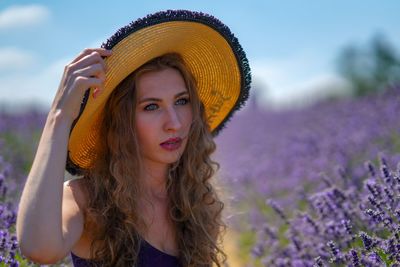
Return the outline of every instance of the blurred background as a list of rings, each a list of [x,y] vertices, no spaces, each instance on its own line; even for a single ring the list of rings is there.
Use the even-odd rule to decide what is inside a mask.
[[[347,95],[349,84],[346,78],[356,79],[360,76],[364,77],[375,71],[374,63],[383,64],[380,69],[384,71],[392,62],[396,49],[400,44],[400,36],[398,32],[399,19],[397,15],[399,8],[397,1],[338,1],[323,3],[319,1],[298,2],[288,1],[252,1],[248,3],[221,1],[154,1],[138,4],[131,1],[120,1],[113,3],[106,1],[91,2],[87,1],[16,1],[2,0],[0,4],[0,66],[1,102],[11,108],[17,105],[34,105],[47,108],[53,99],[64,66],[85,47],[98,47],[119,28],[138,18],[160,10],[171,9],[189,9],[205,12],[215,16],[227,24],[239,39],[250,61],[254,80],[253,93],[259,93],[258,103],[268,107],[282,105],[291,106],[300,102],[309,102],[330,96]],[[359,70],[365,66],[369,69],[363,71]]]
[[[19,255],[15,235],[15,221],[19,197],[33,158],[46,116],[60,81],[64,66],[86,47],[98,47],[119,28],[138,18],[157,11],[169,9],[188,9],[209,13],[228,25],[243,47],[249,59],[253,80],[250,98],[245,108],[238,112],[216,139],[218,149],[214,156],[221,166],[216,180],[226,205],[225,215],[229,228],[224,242],[230,266],[317,266],[345,264],[346,257],[356,267],[353,250],[364,264],[395,264],[397,252],[390,258],[389,233],[382,235],[379,223],[362,224],[364,211],[371,207],[360,200],[374,190],[366,191],[364,184],[370,178],[372,166],[385,177],[385,168],[396,182],[400,148],[399,129],[400,91],[400,1],[340,0],[328,2],[314,1],[209,1],[157,0],[140,3],[132,1],[19,1],[1,0],[0,5],[0,212],[0,238],[7,249],[0,251],[0,266],[25,265],[30,263]],[[335,225],[334,220],[322,215],[323,205],[339,206],[344,204],[316,204],[311,201],[333,188],[340,189],[345,197],[360,195],[359,200],[352,200],[347,209],[355,212],[343,216],[343,220],[352,222],[353,234],[362,229],[380,240],[383,248],[365,250],[362,240],[343,243],[341,233],[347,232],[342,223],[336,235],[332,235],[326,225]],[[299,234],[293,223],[300,213],[314,219],[324,231],[319,230],[315,241]],[[388,215],[396,227],[398,223],[395,210]],[[343,262],[338,262],[339,254],[335,254],[336,249],[343,253]],[[306,247],[319,248],[311,253]],[[336,241],[336,248],[326,245]],[[61,265],[71,264],[67,258]],[[386,192],[383,183],[380,191]],[[338,218],[340,212],[332,213]]]

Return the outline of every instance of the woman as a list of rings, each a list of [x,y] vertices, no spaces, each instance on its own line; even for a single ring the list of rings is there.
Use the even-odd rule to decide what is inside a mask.
[[[31,260],[45,264],[54,263],[71,253],[75,266],[202,266],[221,265],[226,257],[219,243],[224,226],[220,216],[223,206],[210,182],[217,165],[209,158],[216,146],[212,138],[222,127],[236,109],[243,105],[248,96],[250,73],[246,57],[237,40],[225,25],[211,16],[200,13],[179,10],[160,12],[134,22],[118,31],[101,48],[85,50],[66,67],[61,83],[47,118],[38,149],[21,198],[17,222],[17,234],[21,250]],[[72,174],[80,174],[84,178],[63,182],[64,168]]]

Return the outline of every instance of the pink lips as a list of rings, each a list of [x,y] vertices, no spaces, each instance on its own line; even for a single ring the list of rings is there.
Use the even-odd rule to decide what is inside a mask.
[[[169,151],[172,151],[177,149],[181,146],[182,140],[182,139],[178,137],[179,138],[171,138],[164,142],[160,144],[161,147]]]

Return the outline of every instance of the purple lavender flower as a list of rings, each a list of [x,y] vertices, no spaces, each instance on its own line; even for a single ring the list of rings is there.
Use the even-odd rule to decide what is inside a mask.
[[[333,241],[329,241],[327,244],[331,252],[332,256],[330,260],[330,262],[337,263],[341,263],[343,258],[343,256],[337,247],[335,242]]]
[[[386,199],[389,203],[386,204],[390,207],[390,205],[394,203],[395,201],[394,196],[394,192],[392,191],[393,190],[387,187],[384,187],[384,191],[385,193]]]
[[[370,180],[358,188],[353,186],[346,190],[333,183],[327,188],[312,194],[308,197],[309,211],[293,212],[297,215],[293,219],[283,213],[282,209],[278,206],[272,200],[268,201],[280,218],[284,217],[283,224],[288,226],[285,235],[289,244],[285,247],[276,246],[272,247],[264,246],[263,255],[271,255],[262,259],[266,266],[281,266],[284,261],[292,267],[294,263],[306,266],[319,266],[324,263],[337,264],[346,264],[350,266],[381,266],[388,263],[395,264],[400,260],[400,220],[396,217],[400,216],[400,194],[394,192],[377,176],[373,178],[366,176]],[[394,198],[390,201],[389,193]],[[281,260],[273,261],[272,258]],[[359,245],[361,240],[363,246]],[[285,220],[291,223],[286,224]]]
[[[350,247],[352,241],[353,242],[356,238],[352,231],[352,227],[351,222],[350,220],[345,220],[345,219],[341,221],[341,223],[344,228],[346,234],[345,239],[347,243],[346,245],[349,247]]]
[[[322,172],[321,171],[320,175],[319,175],[322,180],[328,188],[332,186],[332,182],[331,182],[329,177],[328,177],[326,173]]]
[[[320,256],[319,256],[314,259],[314,263],[313,267],[324,267],[324,265],[322,261]]]
[[[221,177],[225,177],[228,184],[233,180],[237,180],[239,188],[243,188],[240,181],[247,181],[247,187],[251,187],[254,193],[276,197],[277,192],[294,189],[297,185],[302,186],[303,182],[316,187],[321,180],[318,174],[323,172],[329,177],[335,177],[335,171],[333,166],[338,166],[338,176],[346,178],[340,182],[356,184],[365,173],[363,167],[359,168],[365,158],[372,158],[380,151],[387,151],[386,161],[388,167],[397,156],[392,144],[383,140],[389,140],[400,127],[400,123],[396,116],[400,112],[399,97],[399,92],[398,88],[379,96],[361,98],[356,100],[342,101],[323,103],[301,110],[288,110],[279,112],[253,107],[244,110],[232,119],[229,126],[217,137],[218,149],[216,157],[221,163]],[[252,135],[248,135],[248,129],[254,129]],[[291,198],[285,203],[294,203]],[[241,151],[240,156],[233,151]]]
[[[390,238],[387,242],[387,247],[385,251],[387,255],[388,254],[389,255],[389,259],[392,260],[397,256],[395,255],[399,252],[398,251],[396,247],[395,242],[396,242],[394,238]]]
[[[262,244],[257,244],[257,245],[253,247],[252,252],[253,256],[258,257],[262,257],[262,256],[264,253],[265,252],[264,247]]]
[[[29,111],[25,114],[6,114],[0,111],[0,149],[1,153],[0,158],[0,265],[5,266],[27,266],[33,263],[29,261],[20,253],[15,232],[15,226],[17,215],[17,204],[19,200],[25,180],[37,146],[38,138],[44,124],[46,115]],[[70,259],[68,258],[59,264],[70,263]]]
[[[387,169],[388,164],[387,161],[385,154],[383,152],[379,152],[378,155],[378,159],[380,163],[380,168],[381,170],[385,169],[386,170],[382,171],[382,175],[385,176],[387,176],[384,174],[388,173],[387,174],[389,173]]]
[[[351,257],[351,261],[354,267],[360,267],[361,265],[360,266],[360,261],[356,250],[355,249],[351,249],[350,251]]]
[[[377,199],[380,198],[380,194],[379,187],[376,187],[373,183],[369,182],[367,182],[366,185],[367,188],[372,195],[373,197]]]
[[[301,251],[303,246],[301,241],[299,237],[296,232],[297,231],[289,231],[288,236],[289,240],[291,240],[291,242],[294,246],[294,248],[295,248],[297,252],[299,252]]]
[[[281,208],[276,202],[270,199],[269,198],[266,202],[267,204],[273,208],[273,209],[286,224],[290,224],[289,221]]]
[[[370,162],[369,160],[365,162],[364,165],[368,171],[369,171],[371,176],[374,177],[376,176],[376,172],[374,167],[372,163],[371,164],[371,160]]]
[[[366,209],[364,212],[369,216],[372,217],[372,218],[376,224],[378,224],[383,221],[382,212],[380,211],[370,209]]]
[[[394,214],[399,222],[400,220],[400,209],[396,209],[394,212]]]
[[[372,252],[369,254],[368,255],[369,260],[373,263],[379,264],[383,264],[384,263],[382,259],[377,252],[373,251],[375,252]]]
[[[278,237],[276,232],[277,231],[273,229],[266,224],[263,227],[263,232],[271,239],[276,240]]]
[[[319,234],[320,232],[319,226],[317,224],[306,212],[303,216],[304,220],[313,228],[316,234]]]
[[[371,237],[366,233],[361,231],[359,235],[361,238],[363,242],[364,246],[367,251],[370,251],[375,245],[375,243],[372,237]]]

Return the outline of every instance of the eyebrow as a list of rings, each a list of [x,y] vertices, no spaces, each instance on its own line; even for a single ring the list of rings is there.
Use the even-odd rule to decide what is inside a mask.
[[[162,100],[158,98],[155,98],[151,97],[149,98],[145,98],[140,100],[139,103],[140,104],[146,102],[161,102]],[[181,96],[188,94],[188,92],[186,91],[182,91],[184,92],[181,92],[175,95],[175,98],[179,98]]]

